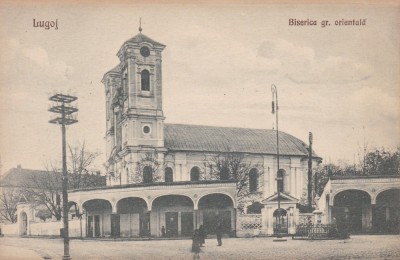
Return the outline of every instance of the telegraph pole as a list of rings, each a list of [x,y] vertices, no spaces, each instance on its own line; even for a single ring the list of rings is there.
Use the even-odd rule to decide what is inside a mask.
[[[277,196],[278,194],[277,201],[278,206],[277,213],[277,221],[278,219],[277,228],[277,239],[273,240],[275,241],[286,241],[286,239],[283,239],[281,235],[281,222],[282,214],[280,204],[280,194],[284,171],[280,169],[280,163],[279,156],[280,158],[279,143],[279,137],[278,116],[278,96],[277,87],[273,84],[271,85],[272,99],[273,97],[272,104],[272,114],[276,114],[276,132],[277,154],[277,179],[276,177],[277,185]]]
[[[69,247],[69,240],[68,217],[68,195],[67,191],[68,185],[68,179],[66,157],[66,125],[70,125],[79,122],[71,116],[71,115],[79,110],[71,106],[71,102],[77,100],[77,97],[61,94],[57,94],[49,97],[49,100],[57,103],[48,110],[54,113],[61,114],[61,117],[57,117],[49,121],[49,123],[57,124],[61,125],[62,135],[62,169],[63,173],[62,180],[63,210],[63,225],[64,251],[63,260],[70,260]]]
[[[313,135],[310,131],[309,133],[309,137],[308,162],[308,204],[309,210],[311,213],[312,207],[312,151]]]

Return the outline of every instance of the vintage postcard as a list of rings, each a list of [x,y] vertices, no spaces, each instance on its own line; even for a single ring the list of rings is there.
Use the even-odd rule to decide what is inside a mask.
[[[313,1],[303,2],[251,1],[217,1],[196,2],[82,1],[0,1],[0,259],[353,259],[400,259],[400,102],[400,5],[398,1]]]

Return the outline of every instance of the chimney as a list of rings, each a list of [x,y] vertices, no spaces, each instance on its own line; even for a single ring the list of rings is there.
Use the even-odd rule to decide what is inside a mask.
[[[18,163],[17,168],[17,169],[21,169],[22,168],[20,163],[19,165]]]

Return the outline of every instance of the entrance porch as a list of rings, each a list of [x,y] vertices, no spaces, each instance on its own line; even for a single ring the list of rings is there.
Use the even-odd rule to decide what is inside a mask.
[[[191,236],[195,228],[203,225],[209,234],[215,233],[216,222],[221,222],[225,233],[229,234],[236,229],[236,183],[231,181],[198,181],[193,182],[156,183],[148,184],[134,184],[121,186],[107,187],[99,189],[88,189],[74,190],[69,192],[70,205],[76,204],[78,209],[84,212],[85,231],[87,237],[174,237]]]

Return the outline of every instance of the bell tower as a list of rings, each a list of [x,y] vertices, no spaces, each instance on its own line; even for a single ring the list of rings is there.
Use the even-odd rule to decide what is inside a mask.
[[[108,159],[108,164],[115,169],[110,171],[117,171],[121,168],[123,169],[127,163],[133,163],[139,159],[145,152],[164,151],[164,144],[163,127],[165,118],[163,114],[162,103],[162,52],[166,46],[144,35],[140,26],[139,33],[132,38],[124,42],[117,53],[120,63],[114,68],[105,74],[102,81],[105,87],[106,99],[106,155]]]

